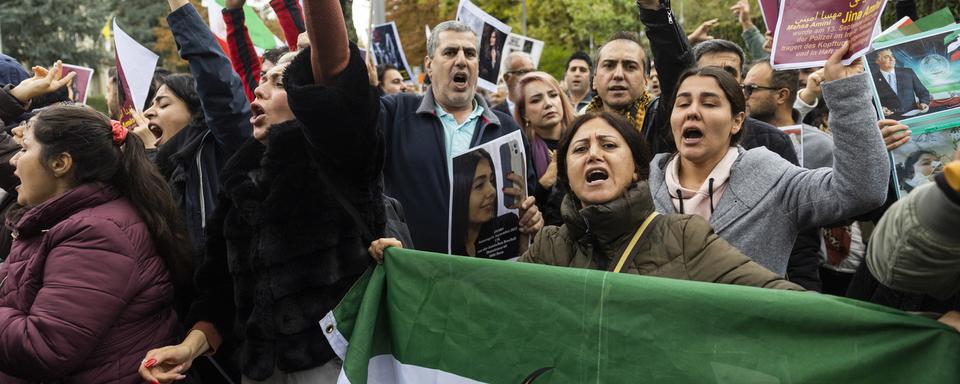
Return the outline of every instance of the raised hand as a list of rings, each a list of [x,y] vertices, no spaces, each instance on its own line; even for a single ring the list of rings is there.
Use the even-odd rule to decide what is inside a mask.
[[[822,95],[822,89],[821,84],[823,81],[823,69],[821,68],[808,76],[805,88],[801,89],[798,93],[798,97],[804,102],[809,105],[811,105],[816,102],[818,98]]]
[[[700,42],[713,39],[715,37],[708,35],[711,28],[718,24],[718,19],[712,19],[706,21],[699,25],[697,29],[694,32],[687,36],[688,40],[691,45],[695,45]]]
[[[365,62],[367,70],[369,82],[371,86],[375,87],[379,86],[379,79],[377,70],[372,58],[373,52],[370,50],[368,50],[365,58]]]
[[[67,85],[76,76],[76,72],[71,72],[66,76],[62,76],[62,62],[58,59],[50,69],[48,69],[38,66],[33,67],[34,72],[34,76],[23,81],[11,90],[11,94],[22,103],[25,104],[34,98],[54,92]]]
[[[849,52],[849,42],[844,42],[844,44],[833,53],[828,60],[824,68],[824,81],[828,82],[842,79],[856,75],[864,72],[864,63],[862,57],[853,62],[849,65],[843,65],[841,62],[842,58]]]
[[[750,18],[750,5],[748,1],[744,0],[740,0],[734,5],[729,8],[737,17],[739,22],[744,29],[748,29],[753,26],[752,22]]]

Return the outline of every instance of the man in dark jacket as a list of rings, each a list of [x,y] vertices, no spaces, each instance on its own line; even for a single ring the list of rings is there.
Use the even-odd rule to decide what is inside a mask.
[[[407,215],[407,222],[414,242],[418,250],[447,253],[448,249],[447,232],[449,217],[450,172],[449,167],[452,158],[473,147],[518,130],[519,126],[506,114],[492,109],[476,91],[478,72],[477,36],[467,25],[457,21],[447,21],[436,26],[431,34],[424,64],[432,85],[424,96],[401,93],[381,98],[381,122],[386,148],[386,161],[383,172],[385,193],[400,201]],[[536,180],[532,164],[528,155],[527,164],[527,180]],[[528,183],[529,189],[538,183]]]
[[[676,148],[671,132],[668,126],[670,111],[666,110],[668,103],[660,103],[661,99],[646,92],[646,57],[637,35],[630,32],[617,32],[599,49],[593,83],[597,94],[586,108],[586,112],[611,111],[624,116],[635,123],[650,147],[652,154],[674,152]],[[662,7],[659,0],[636,0],[640,11],[640,20],[645,26],[659,77],[663,95],[671,95],[681,74],[696,64],[685,34],[669,8]]]

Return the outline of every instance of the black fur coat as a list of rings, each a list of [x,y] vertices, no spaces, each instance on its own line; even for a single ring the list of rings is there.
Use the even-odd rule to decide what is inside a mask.
[[[350,66],[329,87],[313,86],[308,52],[302,52],[287,69],[284,78],[289,104],[298,119],[271,126],[266,145],[252,139],[245,143],[227,163],[221,173],[223,185],[217,212],[207,224],[207,251],[196,277],[201,294],[191,310],[191,320],[211,321],[223,337],[236,336],[241,344],[239,360],[244,376],[262,381],[275,371],[294,372],[320,366],[335,357],[318,322],[335,305],[372,262],[366,251],[369,240],[332,193],[337,189],[356,209],[374,238],[383,235],[384,215],[380,177],[383,160],[383,141],[376,125],[379,106],[376,93],[367,83],[366,68],[353,46]],[[317,169],[324,171],[325,178],[318,176]]]

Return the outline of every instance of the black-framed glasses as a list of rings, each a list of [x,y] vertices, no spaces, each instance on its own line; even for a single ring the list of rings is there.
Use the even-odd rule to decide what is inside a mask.
[[[534,69],[521,69],[519,70],[512,71],[508,71],[504,74],[507,74],[513,76],[522,76],[535,71]]]
[[[761,86],[753,84],[745,85],[741,87],[743,92],[745,96],[749,98],[757,89],[770,90],[778,90],[781,88],[765,86]]]

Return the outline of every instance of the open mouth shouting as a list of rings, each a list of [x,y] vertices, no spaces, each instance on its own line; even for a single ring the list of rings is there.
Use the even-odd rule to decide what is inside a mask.
[[[266,118],[266,114],[264,108],[256,102],[251,103],[251,114],[250,123],[254,126],[259,126],[265,123]]]
[[[161,129],[159,125],[158,125],[154,123],[148,123],[148,128],[151,133],[156,139],[160,139],[162,137],[163,133],[162,127]]]
[[[455,72],[452,77],[452,84],[455,91],[465,92],[469,87],[468,81],[469,77],[467,72]]]
[[[681,135],[683,144],[692,146],[702,143],[704,136],[703,132],[700,128],[691,126],[687,126],[683,128]]]
[[[586,170],[585,177],[586,184],[589,186],[594,186],[601,185],[609,179],[609,175],[607,170],[603,168],[597,167],[589,168]]]

